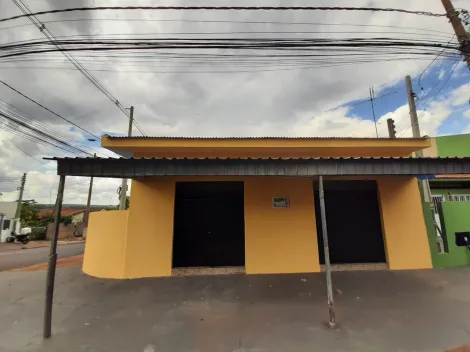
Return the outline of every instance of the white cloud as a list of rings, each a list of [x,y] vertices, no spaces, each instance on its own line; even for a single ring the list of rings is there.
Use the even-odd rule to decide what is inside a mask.
[[[186,71],[195,67],[171,62],[156,61],[136,63],[128,58],[119,63],[107,61],[105,65],[97,65],[98,59],[87,54],[73,53],[89,69],[115,69],[120,72],[90,71],[126,106],[134,105],[136,119],[147,135],[194,136],[261,136],[266,135],[317,136],[375,136],[374,123],[359,116],[347,117],[348,109],[327,110],[355,99],[362,99],[369,85],[377,87],[377,92],[402,81],[405,75],[417,76],[430,62],[418,60],[372,63],[330,68],[227,74],[140,73],[125,71]],[[198,12],[108,11],[90,13],[86,12],[43,16],[42,20],[83,19],[90,21],[47,23],[47,28],[57,36],[122,33],[122,38],[141,33],[182,32],[288,31],[349,32],[333,34],[306,34],[305,37],[380,36],[382,31],[386,36],[433,38],[440,40],[451,39],[452,29],[446,18],[435,18],[394,13],[344,12]],[[124,115],[78,72],[71,70],[19,69],[20,63],[9,64],[13,69],[0,69],[2,79],[43,104],[98,135],[104,132],[126,133],[128,121]],[[0,130],[0,175],[20,177],[24,171],[29,173],[25,197],[46,203],[53,201],[57,186],[54,161],[43,165],[25,155],[7,140],[10,140],[39,160],[44,156],[63,156],[61,152],[23,140]],[[469,97],[469,85],[459,88],[430,105],[426,112],[419,112],[422,134],[436,135],[438,128],[456,106],[462,107]],[[69,132],[70,125],[30,103],[4,87],[0,87],[2,99],[62,132]],[[1,29],[13,25],[31,23],[26,19],[0,24],[0,41],[5,42],[44,38],[33,25],[5,30]],[[354,6],[400,7],[435,12],[443,12],[439,1],[417,0],[410,4],[387,0],[356,0]],[[93,204],[116,204],[119,180],[95,180]],[[379,136],[387,136],[386,118],[394,117],[399,133],[410,125],[406,101],[403,106],[378,118]],[[66,203],[86,203],[88,180],[71,178],[67,180]],[[55,8],[89,6],[97,5],[94,1],[35,0],[27,2],[34,11]],[[177,22],[171,19],[222,21],[226,20],[304,22],[324,23],[317,26],[293,25]],[[50,63],[40,61],[26,62],[23,66],[73,67],[56,53],[48,56],[55,61]],[[291,6],[293,1],[263,0],[238,0],[237,5],[262,5]],[[103,0],[99,5],[155,5],[155,1]],[[319,6],[351,6],[350,0],[319,0],[314,3]],[[2,17],[19,14],[19,10],[10,2],[2,5]],[[82,141],[85,135],[75,130],[69,138]],[[206,0],[204,4],[229,5],[229,1]],[[205,71],[228,69],[214,65],[205,67]],[[312,5],[310,0],[296,0],[295,5]],[[278,69],[287,67],[263,65],[257,69]],[[2,199],[16,196],[7,188]],[[466,0],[454,1],[456,7],[465,7]],[[461,74],[464,66],[460,63],[453,74]],[[101,21],[105,19],[132,19],[137,21]],[[187,5],[193,2],[180,0],[170,3]],[[427,29],[423,31],[403,27],[417,27]],[[395,27],[366,27],[362,25],[391,26]],[[409,128],[402,136],[412,135]],[[350,27],[346,23],[354,23],[360,26]],[[162,19],[167,22],[148,21]]]

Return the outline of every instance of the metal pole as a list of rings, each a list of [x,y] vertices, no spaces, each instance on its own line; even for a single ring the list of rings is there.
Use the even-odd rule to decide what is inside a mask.
[[[319,176],[319,188],[320,208],[321,212],[322,232],[324,250],[326,279],[327,283],[327,292],[329,312],[329,328],[336,328],[336,322],[334,305],[331,272],[331,267],[329,253],[328,237],[327,228],[326,214],[324,194],[323,176]]]
[[[0,238],[1,240],[1,236],[3,231],[3,226],[5,214],[4,213],[0,213]]]
[[[127,189],[127,179],[123,179],[122,182],[121,188],[120,201],[119,210],[125,210],[126,201]],[[130,108],[129,126],[128,131],[128,137],[131,137],[132,133],[132,128],[134,111],[134,107],[132,105]]]
[[[84,215],[83,238],[86,238],[87,231],[89,218],[91,203],[92,192],[93,184],[93,175],[90,179],[89,189],[87,203],[86,210]],[[94,158],[96,158],[96,152],[94,155]]]
[[[375,99],[375,94],[373,88],[374,87],[370,87],[369,89],[370,93],[370,99],[372,110],[374,123],[375,125],[376,135],[377,139],[379,137],[378,133],[376,117],[375,112],[373,100]]]
[[[21,216],[22,201],[24,190],[26,179],[26,173],[24,173],[21,179],[20,193],[19,195],[16,213],[15,214],[15,218],[20,218]]]
[[[444,7],[450,22],[452,25],[455,33],[458,40],[461,45],[461,51],[464,56],[464,60],[467,64],[470,70],[470,57],[469,53],[470,45],[470,35],[466,31],[459,16],[459,12],[455,10],[451,0],[441,0]]]
[[[54,223],[54,233],[51,240],[47,271],[46,288],[45,307],[44,314],[43,337],[47,339],[51,337],[52,308],[53,304],[54,285],[57,257],[57,243],[59,231],[59,227],[62,204],[65,182],[65,175],[60,175],[60,179],[56,203]]]

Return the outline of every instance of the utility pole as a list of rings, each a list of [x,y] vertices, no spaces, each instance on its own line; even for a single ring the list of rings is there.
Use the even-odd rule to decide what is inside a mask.
[[[413,91],[411,77],[408,75],[405,80],[406,80],[407,91],[408,95],[408,100],[410,112],[410,116],[412,127],[413,138],[421,138],[420,130],[419,125],[419,121],[417,115],[415,100],[415,94]],[[421,183],[423,191],[424,199],[425,203],[428,203],[432,207],[430,186],[428,180],[422,180]],[[416,157],[421,158],[424,156],[422,150],[418,150],[420,151],[415,152]]]
[[[370,87],[369,89],[370,97],[370,101],[372,109],[373,118],[375,126],[376,134],[377,139],[379,137],[378,134],[377,124],[375,112],[373,100],[375,99],[375,93],[373,87]]]
[[[122,181],[120,197],[120,201],[119,210],[125,210],[127,191],[127,179],[123,179]],[[132,133],[133,118],[134,112],[134,108],[132,105],[130,108],[129,126],[128,131],[128,137],[131,137]]]
[[[327,295],[329,311],[329,322],[328,324],[330,328],[336,328],[336,318],[335,313],[333,293],[331,271],[331,266],[329,252],[328,234],[327,227],[325,200],[324,189],[323,176],[319,176],[319,189],[320,209],[321,213],[322,233],[324,250],[325,268],[327,288]]]
[[[85,238],[86,238],[87,231],[89,218],[91,203],[92,192],[93,184],[93,176],[91,176],[90,180],[88,196],[86,210],[84,216],[84,222],[83,233],[82,237]],[[94,155],[94,158],[96,158],[96,152]]]
[[[470,35],[465,29],[459,16],[459,12],[455,10],[451,0],[441,0],[446,12],[448,18],[453,27],[456,36],[461,46],[460,49],[464,57],[464,60],[467,64],[470,70]]]
[[[419,124],[416,108],[415,99],[415,94],[413,91],[411,78],[408,74],[405,79],[406,81],[408,100],[410,112],[411,123],[413,138],[421,138]],[[419,153],[417,152],[417,156],[421,157],[423,156],[421,150]]]
[[[19,218],[21,217],[21,213],[22,201],[24,190],[26,179],[26,173],[24,173],[21,179],[21,184],[20,189],[19,187],[20,192],[18,200],[17,209],[15,214],[15,218]]]

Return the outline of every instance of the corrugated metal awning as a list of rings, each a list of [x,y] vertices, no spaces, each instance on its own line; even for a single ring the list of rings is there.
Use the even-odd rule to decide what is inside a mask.
[[[102,158],[51,158],[58,162],[58,175],[87,176],[117,178],[131,178],[155,176],[295,176],[299,177],[324,176],[354,176],[401,175],[416,176],[442,174],[470,174],[470,158],[313,158],[291,159],[207,159],[132,158],[128,159]]]

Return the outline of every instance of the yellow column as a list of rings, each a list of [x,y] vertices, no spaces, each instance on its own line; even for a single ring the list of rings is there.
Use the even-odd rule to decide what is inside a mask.
[[[125,277],[129,278],[171,276],[172,266],[173,222],[174,216],[175,182],[167,178],[156,178],[148,181],[141,181],[133,180],[132,184],[126,244],[125,263]]]
[[[320,272],[314,204],[313,181],[308,179],[265,177],[254,177],[245,179],[245,236],[246,258],[246,273],[251,274]],[[272,197],[290,197],[290,208],[272,208]]]
[[[421,200],[417,180],[411,177],[388,177],[378,179],[379,194],[387,258],[390,269],[394,270],[407,269],[415,269],[432,268],[431,258],[425,223],[421,204]]]

